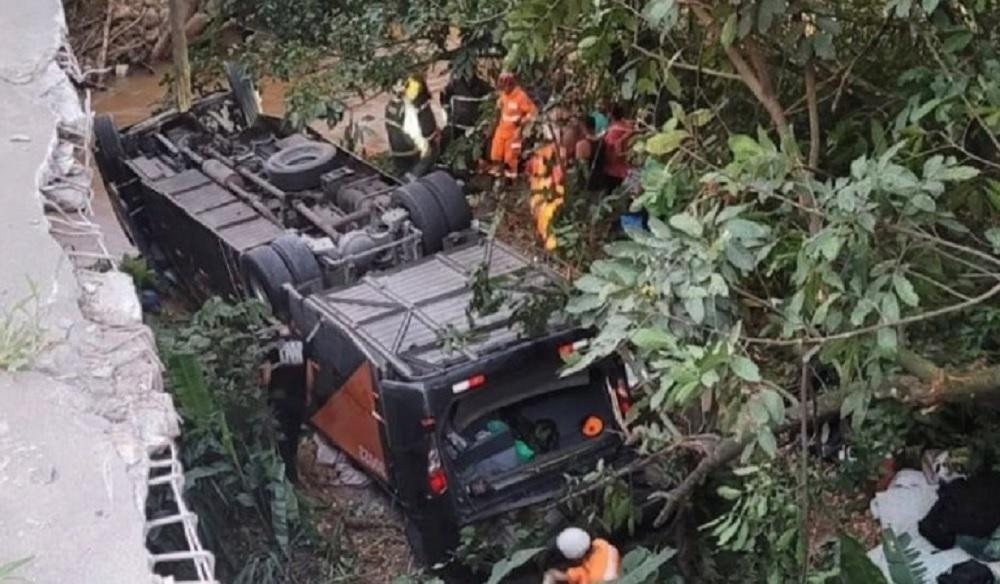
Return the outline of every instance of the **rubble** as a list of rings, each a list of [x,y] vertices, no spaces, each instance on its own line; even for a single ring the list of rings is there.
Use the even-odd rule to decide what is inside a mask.
[[[71,581],[134,584],[161,581],[152,572],[152,559],[145,546],[145,507],[152,455],[169,448],[179,433],[179,420],[169,395],[163,391],[162,371],[150,330],[142,323],[140,307],[129,277],[114,270],[115,260],[108,254],[99,228],[90,219],[89,102],[82,103],[71,81],[83,76],[66,46],[62,6],[58,0],[12,3],[0,21],[0,120],[0,169],[7,194],[0,220],[4,252],[0,257],[0,308],[26,306],[17,316],[40,332],[39,351],[27,359],[25,372],[0,372],[0,499],[4,528],[0,533],[0,563],[31,557],[15,576],[40,584]]]

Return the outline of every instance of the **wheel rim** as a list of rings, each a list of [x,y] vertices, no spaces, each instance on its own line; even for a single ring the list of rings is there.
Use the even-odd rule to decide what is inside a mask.
[[[257,278],[251,278],[249,285],[251,297],[259,301],[270,308],[273,308],[265,290]]]

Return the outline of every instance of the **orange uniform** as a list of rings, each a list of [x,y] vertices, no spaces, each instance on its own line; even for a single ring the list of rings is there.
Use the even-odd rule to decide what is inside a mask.
[[[596,584],[616,581],[621,576],[620,563],[620,557],[618,549],[605,540],[600,538],[593,540],[589,553],[583,559],[582,565],[570,568],[565,572],[568,584]]]
[[[564,202],[565,190],[565,171],[558,156],[558,150],[555,142],[548,142],[535,151],[529,164],[531,194],[529,202],[536,226],[536,230],[544,243],[546,249],[551,251],[557,247],[556,237],[550,232],[550,225],[555,213]]]
[[[503,162],[506,166],[508,176],[516,176],[521,148],[521,129],[527,119],[535,113],[537,109],[534,103],[521,86],[516,85],[508,91],[501,92],[498,104],[500,119],[492,140],[490,154],[490,161],[497,163]]]

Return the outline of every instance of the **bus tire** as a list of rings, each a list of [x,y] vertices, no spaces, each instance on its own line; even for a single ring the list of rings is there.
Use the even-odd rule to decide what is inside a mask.
[[[256,299],[269,306],[273,314],[280,319],[284,320],[287,316],[288,300],[284,285],[292,283],[293,279],[291,273],[276,251],[268,246],[259,246],[248,251],[240,257],[240,266],[248,297]]]

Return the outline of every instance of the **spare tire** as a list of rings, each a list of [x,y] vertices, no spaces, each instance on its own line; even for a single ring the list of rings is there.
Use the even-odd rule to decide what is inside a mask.
[[[333,146],[326,143],[309,141],[292,145],[277,152],[265,161],[264,166],[271,182],[280,189],[288,191],[300,191],[318,187],[320,183],[320,177],[334,166],[337,149]]]
[[[230,89],[237,107],[242,115],[247,128],[254,126],[260,113],[260,109],[253,83],[248,74],[245,67],[240,63],[227,61],[224,65],[225,72]]]
[[[268,246],[259,246],[248,251],[240,257],[240,266],[244,282],[247,288],[247,294],[252,298],[256,298],[270,307],[273,314],[283,321],[287,316],[288,300],[283,285],[294,282],[291,273],[276,251]]]
[[[116,182],[124,178],[124,168],[123,161],[126,155],[122,137],[116,126],[112,116],[108,114],[100,114],[94,117],[93,130],[95,141],[95,161],[103,178],[107,182]]]
[[[447,223],[441,207],[434,195],[427,187],[419,182],[413,182],[402,186],[395,191],[392,196],[392,201],[398,204],[406,209],[414,226],[422,232],[423,251],[425,255],[436,253],[442,249],[442,241],[448,233]]]
[[[281,258],[291,275],[293,283],[296,287],[309,283],[316,282],[321,279],[322,275],[318,261],[312,251],[300,236],[292,234],[285,234],[272,241],[270,245]]]
[[[444,171],[436,171],[423,177],[419,182],[423,182],[434,195],[444,214],[449,232],[453,232],[465,230],[471,225],[472,217],[472,211],[466,199],[462,188],[451,175]]]

